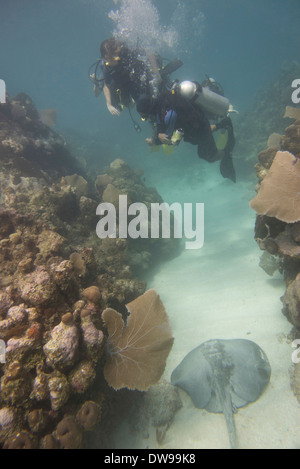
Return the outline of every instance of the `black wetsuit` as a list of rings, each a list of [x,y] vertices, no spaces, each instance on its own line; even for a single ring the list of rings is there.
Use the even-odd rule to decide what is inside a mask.
[[[198,146],[198,156],[208,161],[216,161],[217,149],[212,133],[209,121],[204,112],[200,109],[195,107],[184,98],[180,96],[168,93],[161,99],[157,108],[156,121],[156,125],[155,126],[157,135],[160,133],[166,133],[170,139],[174,130],[178,129],[182,129],[184,133],[184,141],[185,141]],[[166,117],[170,111],[173,111],[176,117],[169,125],[166,121]],[[159,143],[156,136],[155,143]]]
[[[121,52],[119,62],[115,67],[111,67],[103,62],[102,67],[104,82],[110,90],[112,97],[112,104],[115,106],[123,105],[127,106],[132,102],[132,98],[136,102],[141,94],[151,94],[151,82],[153,79],[153,75],[146,59],[144,61],[137,51],[132,51],[124,47]]]
[[[153,132],[152,138],[155,145],[161,143],[158,137],[158,133],[165,133],[170,139],[174,130],[181,129],[184,133],[183,140],[197,146],[198,157],[204,159],[209,162],[214,162],[220,159],[220,157],[212,132],[209,120],[204,111],[194,105],[181,96],[172,95],[169,91],[161,96],[161,98],[156,106],[156,117],[152,120]],[[228,133],[228,139],[220,164],[220,171],[223,177],[228,178],[235,182],[236,178],[232,160],[232,152],[235,142],[231,119],[226,116],[217,126],[218,129],[226,129]]]

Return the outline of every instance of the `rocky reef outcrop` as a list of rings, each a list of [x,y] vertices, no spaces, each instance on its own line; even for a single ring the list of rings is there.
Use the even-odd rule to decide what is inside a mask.
[[[256,161],[256,155],[266,148],[269,136],[274,133],[282,135],[288,123],[284,117],[285,111],[287,105],[292,105],[291,96],[293,90],[291,86],[294,79],[300,76],[300,63],[295,61],[282,66],[281,72],[277,78],[270,80],[269,85],[262,87],[253,98],[253,104],[245,112],[241,112],[238,119],[235,119],[235,133],[236,137],[235,154],[242,158],[243,164],[239,168],[240,178],[243,177],[249,178],[249,174],[253,171],[253,166]]]
[[[258,180],[256,197],[249,203],[257,213],[255,228],[255,238],[260,248],[264,252],[261,258],[260,266],[271,276],[278,269],[283,275],[286,285],[286,290],[281,299],[283,305],[282,312],[293,326],[288,340],[299,338],[300,330],[300,207],[299,186],[300,164],[300,109],[295,108],[294,113],[295,117],[285,129],[283,134],[277,140],[277,144],[270,146],[258,153],[258,161],[255,166]],[[295,364],[291,369],[291,386],[300,403],[299,392],[299,365]]]
[[[257,195],[250,203],[253,209],[257,211],[255,230],[255,238],[260,248],[266,252],[261,265],[267,269],[272,264],[282,271],[287,284],[287,291],[283,298],[284,312],[293,325],[298,327],[300,323],[296,318],[298,314],[295,310],[295,305],[298,309],[295,293],[295,284],[300,268],[300,202],[298,194],[298,177],[300,162],[300,120],[296,120],[287,127],[279,142],[279,146],[273,146],[261,151],[258,155],[259,162],[255,165],[258,179]]]
[[[109,167],[100,169],[92,181],[72,156],[64,139],[42,122],[30,98],[23,93],[0,105],[0,339],[5,345],[5,360],[0,360],[0,448],[79,448],[94,444],[100,447],[108,447],[110,430],[124,411],[124,398],[128,409],[134,392],[125,389],[115,392],[106,382],[103,375],[106,345],[106,332],[102,319],[102,312],[107,308],[115,308],[126,318],[127,312],[125,304],[134,300],[145,292],[146,284],[142,277],[158,260],[175,254],[178,249],[177,239],[99,239],[96,234],[96,208],[100,202],[115,202],[119,194],[125,194],[131,202],[139,201],[146,205],[163,202],[156,190],[145,187],[140,175],[120,159],[112,162]],[[93,431],[97,433],[97,443],[93,442]]]
[[[49,181],[70,173],[75,170],[80,173],[81,169],[69,152],[65,139],[46,125],[43,122],[40,115],[30,97],[24,93],[20,93],[12,99],[8,95],[5,103],[1,103],[0,110],[0,159],[1,167],[4,166],[11,171],[15,181],[22,176],[32,176],[40,178],[44,178]]]

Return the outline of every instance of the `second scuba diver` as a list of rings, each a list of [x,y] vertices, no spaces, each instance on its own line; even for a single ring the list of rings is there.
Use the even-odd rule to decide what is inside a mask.
[[[196,105],[196,94],[191,98],[187,93],[173,92],[168,89],[161,93],[158,99],[154,99],[149,95],[145,94],[141,96],[136,105],[137,110],[143,120],[149,120],[153,132],[152,137],[145,140],[150,145],[175,145],[179,143],[182,138],[185,141],[197,146],[198,157],[204,159],[209,162],[214,162],[220,160],[220,171],[223,177],[236,182],[236,176],[232,160],[232,152],[235,142],[233,128],[231,119],[226,115],[215,124],[210,125],[208,115],[212,113],[207,113],[203,107]],[[202,92],[206,93],[204,104],[210,104],[209,100],[215,100],[215,103],[212,102],[212,109],[221,104],[221,108],[227,109],[226,99],[214,93],[210,95],[208,90],[204,87]],[[227,138],[224,147],[218,150],[212,132],[225,128]],[[192,82],[182,82],[190,87],[185,88],[190,92]]]
[[[229,113],[231,107],[228,100],[223,95],[221,87],[213,80],[209,78],[201,85],[196,82],[185,81],[178,85],[178,81],[171,82],[169,75],[183,64],[178,58],[164,67],[162,65],[162,60],[159,55],[151,54],[147,56],[143,51],[137,49],[131,50],[122,42],[112,37],[102,42],[100,46],[101,59],[97,60],[95,71],[90,77],[94,84],[94,90],[96,97],[103,90],[106,100],[107,108],[112,115],[118,116],[124,107],[128,107],[131,118],[137,131],[141,130],[139,125],[135,122],[131,114],[130,107],[136,103],[136,108],[141,117],[150,121],[153,129],[153,137],[146,140],[149,145],[170,145],[178,144],[181,139],[197,146],[198,156],[209,162],[214,162],[220,160],[220,171],[223,177],[236,182],[236,175],[232,160],[232,152],[235,142],[233,128]],[[221,150],[217,148],[212,132],[224,129],[226,136],[226,141]],[[224,117],[211,126],[209,118]],[[98,66],[101,67],[102,74],[101,78],[96,78]]]

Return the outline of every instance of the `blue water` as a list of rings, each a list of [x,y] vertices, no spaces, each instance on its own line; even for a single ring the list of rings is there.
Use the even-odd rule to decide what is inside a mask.
[[[133,166],[145,169],[146,184],[156,187],[166,202],[205,202],[205,245],[200,251],[185,251],[176,259],[166,263],[147,284],[158,291],[170,315],[175,338],[175,344],[164,377],[169,380],[171,371],[191,348],[210,338],[221,337],[245,337],[257,341],[268,354],[273,370],[271,393],[264,396],[254,411],[254,405],[238,413],[237,424],[243,447],[284,448],[299,446],[299,408],[289,386],[290,347],[277,340],[280,335],[289,333],[290,326],[281,313],[280,297],[285,290],[281,275],[271,279],[258,267],[260,252],[252,237],[256,214],[249,209],[249,200],[254,196],[255,174],[249,174],[249,179],[234,185],[220,176],[217,165],[210,165],[198,159],[195,147],[182,143],[173,156],[166,157],[161,153],[150,154],[144,140],[151,133],[145,122],[141,135],[135,133],[127,111],[117,118],[108,114],[103,95],[95,99],[87,68],[99,57],[99,44],[113,33],[116,25],[109,17],[109,11],[119,9],[124,1],[96,0],[0,0],[0,78],[5,80],[8,92],[12,96],[22,91],[31,96],[38,109],[57,108],[58,116],[55,130],[83,136],[81,144],[86,148],[85,157],[89,166],[88,152],[91,141],[99,143],[99,169],[108,157],[121,157]],[[284,64],[298,60],[300,47],[300,0],[141,0],[157,12],[162,34],[175,29],[179,36],[168,46],[155,37],[158,52],[171,59],[178,57],[185,63],[176,75],[180,79],[204,80],[206,73],[221,82],[229,99],[239,111],[245,112],[252,104],[256,92],[276,80]],[[197,411],[185,400],[185,407],[169,431],[165,446],[171,448],[224,447],[228,444],[225,430],[220,435],[213,416],[204,416],[199,425]],[[118,441],[119,447],[155,447],[155,438],[150,442],[129,440],[126,429]],[[239,166],[248,153],[246,148],[241,156]],[[233,116],[236,123],[239,116]]]
[[[1,0],[0,31],[0,64],[1,78],[6,81],[8,91],[13,95],[21,90],[29,94],[40,108],[55,107],[60,111],[58,125],[98,131],[110,136],[116,132],[121,145],[128,136],[121,131],[124,124],[108,118],[102,102],[94,98],[87,74],[88,66],[99,57],[99,44],[111,34],[115,26],[108,17],[109,10],[118,8],[112,0],[14,0],[10,2]],[[186,65],[177,76],[201,80],[207,73],[221,82],[231,101],[241,109],[250,103],[256,90],[273,79],[285,61],[297,60],[300,43],[298,28],[300,10],[298,0],[205,0],[190,0],[183,3],[187,19],[177,26],[181,28],[178,47],[168,50],[168,56],[173,59],[180,51],[180,57]],[[170,18],[176,10],[177,0],[157,0],[152,3],[158,8],[162,25],[170,26]],[[192,23],[192,19],[199,14],[204,15],[203,22]]]

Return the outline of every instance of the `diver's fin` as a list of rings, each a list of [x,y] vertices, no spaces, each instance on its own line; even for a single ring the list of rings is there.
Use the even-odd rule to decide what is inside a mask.
[[[163,144],[162,146],[163,148],[164,154],[167,155],[172,154],[174,151],[174,146],[172,145]]]
[[[228,140],[228,131],[225,129],[223,129],[219,132],[216,144],[218,150],[224,150],[227,144]]]
[[[227,152],[225,152],[225,154],[221,161],[220,166],[220,171],[223,177],[232,180],[235,184],[236,180],[236,175],[235,170],[233,164],[231,153]]]
[[[150,151],[151,153],[158,152],[160,149],[160,145],[151,145],[150,147]]]
[[[232,153],[233,149],[235,145],[235,140],[232,122],[230,118],[228,118],[228,123],[226,128],[228,135],[227,142],[225,148],[224,147],[225,152]]]
[[[224,148],[224,155],[221,161],[220,166],[220,171],[223,177],[232,180],[235,184],[236,180],[236,175],[232,159],[232,152],[235,144],[235,140],[233,128],[231,120],[229,117],[227,117],[226,126],[227,141]]]

